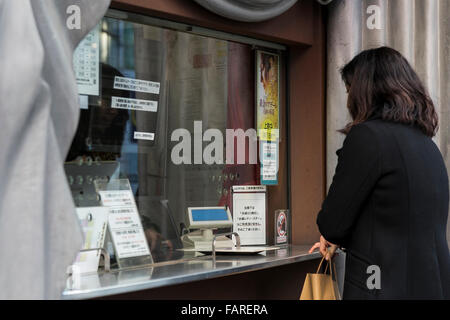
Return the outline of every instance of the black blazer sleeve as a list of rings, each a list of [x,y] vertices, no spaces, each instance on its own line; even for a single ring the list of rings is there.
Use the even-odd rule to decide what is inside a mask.
[[[320,232],[326,240],[345,247],[347,241],[352,228],[368,196],[371,192],[381,174],[381,155],[377,138],[370,128],[363,123],[352,127],[345,140],[341,149],[337,151],[338,161],[334,177],[327,196],[317,217],[317,223]]]

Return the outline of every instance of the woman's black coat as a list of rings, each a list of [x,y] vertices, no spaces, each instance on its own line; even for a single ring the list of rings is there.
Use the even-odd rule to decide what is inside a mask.
[[[440,152],[432,140],[415,127],[383,121],[378,117],[373,117],[367,121],[352,127],[344,142],[343,147],[337,151],[338,163],[331,187],[317,218],[317,222],[320,232],[328,241],[342,246],[347,253],[344,289],[344,299],[450,299],[450,256],[446,236],[449,202],[449,184],[446,168]],[[380,268],[381,289],[369,289],[366,283],[375,284],[374,271],[367,268],[373,264]]]

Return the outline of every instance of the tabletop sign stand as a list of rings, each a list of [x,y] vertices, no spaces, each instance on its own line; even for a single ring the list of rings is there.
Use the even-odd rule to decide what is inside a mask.
[[[290,233],[291,228],[290,223],[291,225],[290,211],[286,209],[275,210],[274,233],[274,245],[286,245],[290,242],[291,232]]]
[[[114,246],[114,250],[119,268],[120,269],[153,264],[153,260],[147,242],[131,187],[128,179],[115,179],[110,181],[98,180],[95,181],[95,187],[103,206],[108,208],[108,230]]]
[[[232,186],[232,202],[233,224],[233,232],[237,232],[240,236],[241,246],[252,245],[267,245],[267,230],[266,226],[267,218],[267,190],[265,185],[243,185],[241,186]]]
[[[110,272],[110,257],[108,253],[105,248],[91,248],[87,249],[83,249],[79,251],[82,252],[94,252],[92,251],[100,252],[100,253],[103,258],[103,262],[101,263],[105,272]]]
[[[103,250],[107,231],[108,217],[108,209],[100,206],[96,206],[94,207],[80,207],[76,208],[77,215],[83,231],[84,239],[84,243],[75,260],[74,265],[77,267],[80,274],[88,274],[97,273],[99,266],[99,262],[102,255],[105,256],[106,251]]]
[[[215,235],[212,241],[212,255],[213,265],[215,268],[216,264],[216,241],[217,237],[222,236],[220,235]],[[231,232],[231,233],[222,234],[223,237],[228,235],[233,236],[234,234],[236,241],[235,247],[239,249],[240,249],[240,239],[239,234],[235,232]]]

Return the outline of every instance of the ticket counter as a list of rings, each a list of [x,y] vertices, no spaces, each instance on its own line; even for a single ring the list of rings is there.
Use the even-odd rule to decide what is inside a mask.
[[[102,263],[110,263],[111,270],[82,274],[76,287],[65,289],[64,299],[127,298],[205,299],[210,298],[239,299],[251,298],[298,299],[305,274],[314,270],[319,254],[308,254],[307,249],[319,238],[315,218],[325,194],[325,103],[325,42],[323,8],[313,0],[300,1],[282,15],[268,21],[256,23],[235,22],[209,12],[192,1],[176,0],[112,0],[111,8],[95,30],[87,37],[74,61],[79,86],[81,113],[79,126],[66,161],[66,172],[81,221],[86,218],[85,225],[94,228],[92,208],[107,207],[117,213],[129,212],[128,217],[121,216],[106,227]],[[290,209],[289,243],[273,250],[254,255],[215,256],[186,251],[183,239],[190,226],[186,219],[188,208],[232,207],[232,187],[261,185],[263,178],[261,163],[251,162],[251,151],[247,152],[240,163],[237,154],[228,159],[227,130],[252,130],[257,123],[258,83],[276,78],[278,110],[278,171],[274,183],[265,186],[266,200],[263,245],[274,246],[274,215],[276,209]],[[215,234],[231,231],[231,227],[225,224],[214,229]],[[224,146],[223,156],[218,154],[218,145]],[[215,142],[214,152],[208,149]]]
[[[320,255],[319,253],[307,254],[308,246],[287,246],[263,255],[229,257],[231,256],[219,256],[214,264],[210,256],[191,258],[186,257],[182,259],[168,263],[157,263],[149,267],[141,268],[131,268],[117,271],[82,276],[80,290],[66,290],[63,295],[63,299],[83,299],[102,298],[125,299],[232,299],[294,299],[299,297],[304,278],[304,273],[313,271],[317,264],[316,260]]]

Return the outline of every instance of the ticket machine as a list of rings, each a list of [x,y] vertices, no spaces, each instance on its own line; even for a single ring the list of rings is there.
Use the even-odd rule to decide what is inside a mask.
[[[228,207],[189,207],[186,211],[187,233],[182,236],[183,248],[188,249],[193,248],[197,250],[211,250],[212,241],[214,236],[214,230],[230,227],[231,228],[233,224],[232,217]],[[234,246],[233,241],[225,236],[216,238],[216,247],[221,248],[228,247],[230,248]]]

